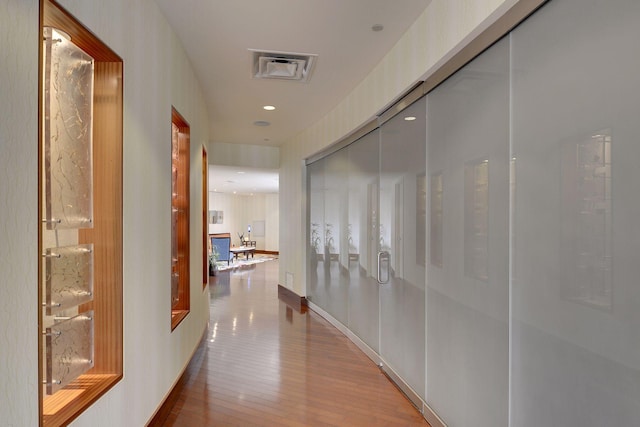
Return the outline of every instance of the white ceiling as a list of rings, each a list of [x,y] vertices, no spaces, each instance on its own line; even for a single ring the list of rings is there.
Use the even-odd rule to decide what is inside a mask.
[[[155,0],[183,44],[201,87],[209,113],[210,141],[215,142],[278,146],[320,119],[330,111],[360,82],[394,45],[432,0]],[[253,80],[251,73],[251,53],[249,49],[315,54],[319,56],[309,84],[282,80]],[[252,125],[258,120],[271,122],[271,126],[261,127]],[[264,104],[276,106],[274,111],[263,111]],[[382,23],[384,30],[376,32],[371,27]]]

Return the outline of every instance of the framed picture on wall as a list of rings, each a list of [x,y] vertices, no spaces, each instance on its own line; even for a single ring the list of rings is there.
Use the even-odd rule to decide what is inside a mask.
[[[212,224],[222,224],[223,222],[223,211],[215,210],[210,210],[209,213],[209,223]]]
[[[259,237],[264,237],[265,235],[265,221],[263,220],[257,220],[253,222],[253,230],[254,236]]]

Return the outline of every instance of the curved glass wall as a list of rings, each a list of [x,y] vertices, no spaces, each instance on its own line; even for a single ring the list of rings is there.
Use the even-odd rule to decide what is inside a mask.
[[[385,368],[400,376],[424,400],[424,344],[425,336],[424,303],[426,240],[425,103],[424,97],[375,130],[348,146],[310,165],[307,170],[310,200],[309,299],[357,335],[363,342],[380,355]]]
[[[379,142],[379,130],[375,130],[348,147],[349,168],[348,179],[348,211],[347,242],[349,254],[348,266],[349,282],[349,294],[348,327],[373,350],[379,351],[379,286],[377,281],[378,221],[378,182],[379,152],[376,148]]]
[[[380,129],[381,137],[380,145],[379,226],[380,281],[384,282],[380,286],[380,351],[383,361],[411,387],[413,391],[424,399],[425,391],[425,260],[426,218],[424,214],[426,207],[425,182],[426,101],[422,98],[382,125]]]
[[[515,187],[512,203],[512,294],[511,425],[521,427],[540,425],[587,426],[640,426],[640,264],[637,257],[640,252],[640,206],[637,187],[640,180],[640,120],[640,57],[636,52],[640,33],[640,2],[617,0],[607,2],[568,0],[551,2],[512,33],[512,136]]]
[[[312,248],[309,264],[313,273],[307,289],[312,300],[367,343],[390,370],[401,378],[448,427],[552,426],[585,427],[640,425],[640,262],[640,228],[635,225],[640,215],[636,186],[640,179],[640,120],[640,59],[634,48],[640,38],[640,3],[634,1],[552,0],[509,34],[474,59],[424,97],[349,147],[309,166]]]
[[[429,262],[427,266],[427,397],[429,405],[451,426],[506,426],[508,417],[509,291],[508,287],[509,247],[509,42],[503,39],[427,95],[428,107],[427,169],[431,178],[429,185]]]
[[[310,201],[310,242],[308,299],[353,331],[360,339],[375,351],[379,350],[379,286],[377,281],[378,219],[379,131],[375,130],[349,146],[308,166],[307,170]]]

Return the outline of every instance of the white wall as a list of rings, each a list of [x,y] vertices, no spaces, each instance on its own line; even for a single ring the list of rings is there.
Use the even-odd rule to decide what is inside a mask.
[[[255,240],[257,249],[269,251],[278,251],[279,221],[279,213],[278,194],[257,194],[250,196],[211,192],[209,192],[209,210],[223,211],[223,224],[209,224],[209,233],[231,233],[232,245],[239,245],[238,232],[248,238],[247,226],[252,225],[251,240]],[[254,230],[256,221],[264,221],[265,231],[264,236],[257,235]]]
[[[238,166],[260,168],[274,169],[279,167],[280,162],[279,158],[281,150],[277,147],[262,146],[245,144],[217,143],[210,143],[209,156],[210,163],[215,165],[230,166]]]
[[[109,2],[61,0],[63,6],[124,59],[124,379],[84,412],[72,426],[141,426],[148,421],[185,366],[203,333],[208,317],[208,293],[202,290],[201,245],[201,147],[209,141],[206,109],[197,80],[179,43],[153,0],[114,0]],[[0,246],[0,323],[0,404],[1,424],[12,426],[37,425],[38,410],[37,371],[37,242],[38,238],[37,193],[38,0],[0,0],[0,121],[1,137],[0,174],[2,186],[0,226],[4,244]],[[170,327],[170,125],[172,104],[191,125],[191,313],[172,334]]]
[[[293,273],[293,290],[300,295],[306,295],[304,279],[305,249],[306,204],[303,174],[303,159],[327,147],[368,121],[414,84],[429,74],[461,48],[478,33],[492,23],[518,0],[434,0],[394,47],[372,71],[341,103],[322,119],[289,141],[281,147],[280,200],[281,211],[280,222],[283,226],[280,238],[280,270],[279,283],[285,285],[286,273]]]
[[[37,214],[38,140],[37,114],[38,100],[38,0],[0,0],[0,94],[0,233],[2,240],[0,247],[0,354],[0,424],[7,426],[34,426],[38,424],[38,416],[37,283],[37,236],[39,223]]]
[[[265,243],[265,249],[273,251],[279,251],[279,219],[280,215],[279,206],[279,194],[267,194],[265,197],[265,237],[264,235]]]

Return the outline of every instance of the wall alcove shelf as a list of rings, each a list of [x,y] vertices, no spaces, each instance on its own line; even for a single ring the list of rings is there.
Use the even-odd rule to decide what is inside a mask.
[[[171,118],[172,188],[172,209],[171,234],[172,238],[171,297],[171,330],[173,331],[184,318],[190,313],[190,272],[189,268],[190,262],[189,239],[190,200],[189,183],[190,159],[190,126],[174,107],[172,110]]]
[[[40,29],[43,36],[40,53],[40,76],[42,87],[39,98],[40,109],[39,188],[39,214],[42,221],[39,234],[39,253],[43,255],[39,261],[39,329],[42,333],[39,340],[39,397],[40,426],[66,426],[122,378],[123,372],[122,253],[122,160],[123,124],[123,60],[53,0],[40,0]],[[75,185],[68,185],[62,190],[56,188],[51,153],[61,153],[56,159],[77,154],[57,140],[60,123],[56,127],[51,124],[67,111],[81,108],[87,113],[81,120],[88,145],[81,150],[89,155],[85,163],[90,173],[77,172],[87,180],[83,188],[90,188],[89,196],[73,194],[77,190]],[[53,57],[51,45],[62,44],[59,35],[68,36],[75,52],[80,52],[89,73],[85,83],[92,91],[92,97],[74,89],[73,82],[66,82],[72,93],[63,93],[55,84],[44,84],[58,78],[56,66],[73,68],[82,61],[74,56],[63,58]],[[55,191],[65,191],[64,197],[87,198],[89,215],[84,223],[62,226],[52,207],[59,195]],[[85,353],[82,372],[64,382],[55,379],[56,365],[72,364],[76,361],[66,361],[52,342],[60,339],[69,330],[71,339],[67,339],[65,350],[78,352],[76,337],[82,337]],[[53,283],[59,282],[63,285],[76,279],[87,281],[92,287],[83,291],[85,299],[77,299],[70,308],[61,309],[51,302]],[[81,269],[64,265],[57,271],[52,260],[71,248],[76,248],[88,260]],[[91,322],[76,322],[82,329],[70,323],[64,329],[61,325],[76,317]],[[56,36],[45,37],[45,27],[50,35],[54,28]],[[85,99],[87,105],[75,105]],[[68,164],[76,164],[73,158]]]

